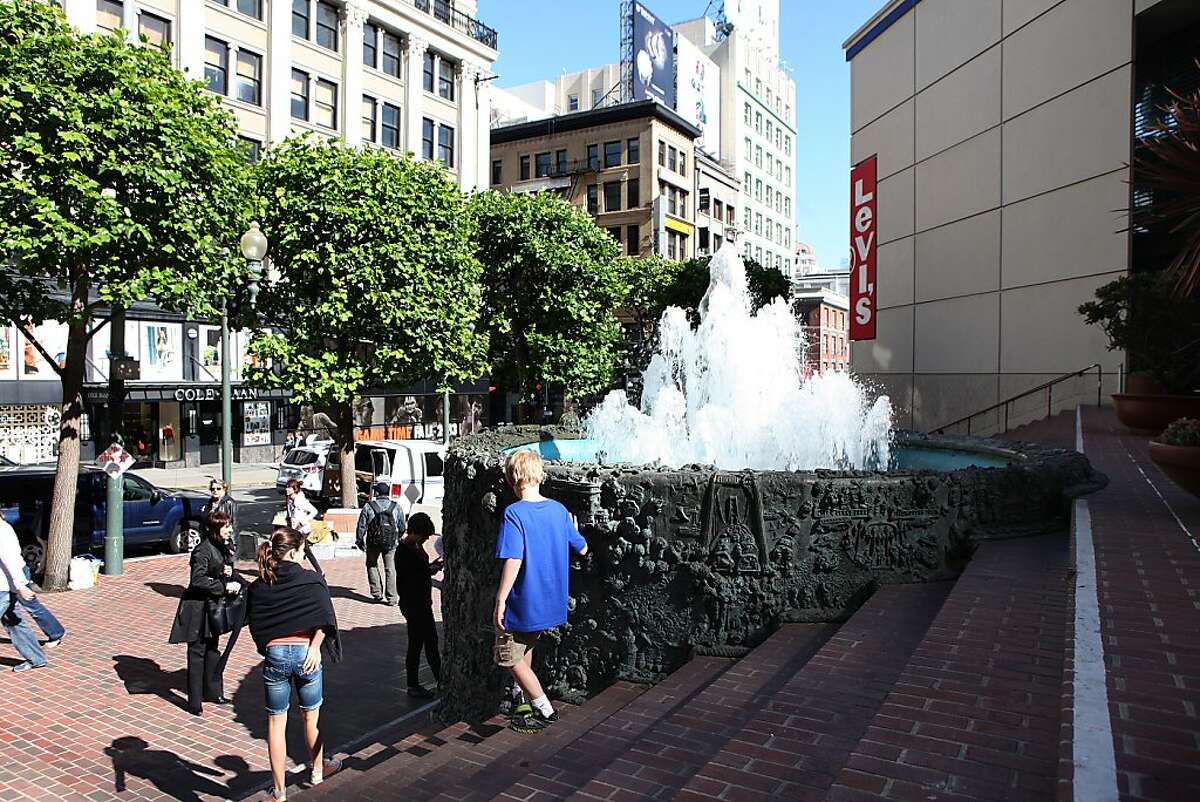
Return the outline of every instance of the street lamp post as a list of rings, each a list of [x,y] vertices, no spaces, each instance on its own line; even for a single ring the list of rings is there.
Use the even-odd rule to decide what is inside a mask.
[[[232,443],[232,401],[231,378],[230,335],[227,302],[222,306],[221,331],[222,439],[222,478],[227,488],[231,487],[233,450]],[[249,289],[251,307],[255,304],[259,288],[259,281],[262,275],[262,261],[266,254],[268,246],[267,238],[262,233],[257,222],[252,222],[240,240],[240,248],[242,255],[248,262],[251,274]]]

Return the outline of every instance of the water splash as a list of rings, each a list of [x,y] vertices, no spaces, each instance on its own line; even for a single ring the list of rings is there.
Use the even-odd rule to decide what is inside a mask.
[[[723,469],[874,469],[886,467],[890,456],[891,405],[886,395],[868,405],[863,389],[847,373],[828,373],[805,378],[801,358],[804,342],[803,327],[781,298],[752,315],[744,267],[733,244],[724,245],[710,262],[710,284],[701,304],[701,325],[692,329],[682,308],[668,307],[659,324],[659,345],[643,376],[641,409],[630,405],[623,390],[610,393],[584,420],[585,435],[597,441],[611,462],[658,463],[675,466],[691,463],[712,464]]]

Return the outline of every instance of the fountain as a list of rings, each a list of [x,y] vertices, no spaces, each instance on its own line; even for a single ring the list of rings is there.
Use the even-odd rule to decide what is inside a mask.
[[[659,326],[659,347],[645,372],[641,405],[633,408],[620,390],[611,394],[586,417],[582,431],[514,426],[459,439],[448,457],[443,517],[447,575],[442,594],[446,637],[444,717],[475,719],[494,713],[500,701],[502,675],[491,665],[491,611],[498,579],[495,540],[504,506],[514,500],[501,471],[506,451],[535,448],[548,460],[546,492],[572,509],[590,546],[588,558],[573,564],[569,623],[544,638],[537,651],[539,676],[554,695],[568,699],[596,692],[617,679],[653,683],[697,653],[743,655],[784,621],[842,621],[881,583],[931,581],[956,577],[980,540],[1066,531],[1071,498],[1102,488],[1107,482],[1078,452],[970,438],[929,436],[890,430],[891,408],[885,396],[868,403],[863,388],[845,373],[803,378],[797,348],[802,331],[782,301],[750,315],[742,265],[730,245],[714,257],[699,326],[693,330],[681,309],[667,310]]]

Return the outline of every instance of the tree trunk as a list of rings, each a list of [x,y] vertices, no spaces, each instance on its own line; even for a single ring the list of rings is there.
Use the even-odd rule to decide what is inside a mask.
[[[354,441],[354,422],[352,401],[348,400],[344,402],[335,402],[333,409],[337,427],[337,440],[336,445],[339,450],[341,500],[343,508],[358,508],[358,498]]]
[[[65,366],[60,377],[62,386],[62,403],[57,465],[51,501],[43,587],[48,590],[64,590],[67,586],[74,535],[76,497],[80,460],[80,431],[83,408],[81,392],[87,339],[87,320],[81,319],[69,323]]]

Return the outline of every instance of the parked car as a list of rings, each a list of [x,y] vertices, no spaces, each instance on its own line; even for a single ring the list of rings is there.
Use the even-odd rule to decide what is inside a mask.
[[[401,504],[407,515],[415,504],[440,506],[444,497],[444,462],[446,447],[438,443],[419,440],[372,440],[355,443],[355,465],[358,494],[362,500],[368,498],[373,484],[379,481],[386,481],[391,489],[390,496]],[[326,463],[321,495],[334,502],[341,496],[339,455],[336,449],[330,452]]]
[[[288,481],[294,478],[300,480],[307,496],[320,494],[324,477],[324,470],[332,445],[332,441],[319,441],[312,444],[292,448],[284,457],[279,466],[276,483],[277,490],[282,494]]]
[[[164,544],[172,554],[190,551],[201,537],[198,518],[206,497],[200,494],[171,492],[159,488],[131,471],[124,476],[124,540],[126,545]],[[0,512],[16,530],[26,562],[34,574],[40,574],[44,567],[46,540],[49,529],[49,511],[55,471],[53,466],[0,466]],[[106,520],[106,475],[94,466],[83,466],[79,473],[76,498],[73,555],[103,549]]]

